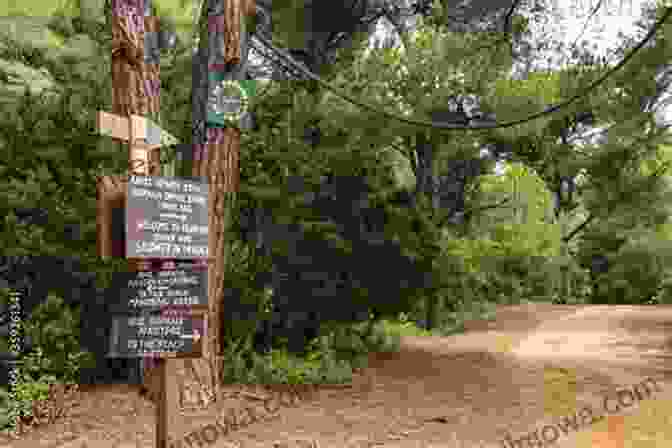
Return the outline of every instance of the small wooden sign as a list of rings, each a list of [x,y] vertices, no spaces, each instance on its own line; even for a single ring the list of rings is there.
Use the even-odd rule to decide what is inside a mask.
[[[130,116],[131,124],[128,118],[102,111],[98,111],[96,123],[96,131],[102,135],[129,142],[132,131],[133,145],[147,149],[156,149],[163,146],[170,146],[178,143],[177,138],[168,133],[151,120],[142,116],[134,115]]]
[[[172,270],[125,272],[118,272],[113,274],[110,297],[107,301],[111,313],[131,313],[158,312],[167,307],[171,308],[194,309],[207,309],[207,270],[202,268],[183,268]]]
[[[126,208],[126,258],[139,258],[203,259],[208,257],[208,187],[207,183],[175,178],[156,176],[130,176],[128,184],[128,192]]]
[[[187,316],[182,313],[178,315],[156,314],[130,315],[113,315],[110,339],[110,350],[106,357],[113,358],[153,357],[170,358],[200,358],[203,352],[204,321],[205,317],[200,315]]]

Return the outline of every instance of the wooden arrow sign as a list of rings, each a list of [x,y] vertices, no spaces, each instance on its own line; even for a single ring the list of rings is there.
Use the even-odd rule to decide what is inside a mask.
[[[96,123],[96,129],[98,133],[131,143],[135,148],[135,146],[150,150],[165,146],[175,145],[179,142],[176,138],[161,128],[150,119],[137,115],[130,115],[130,124],[128,118],[102,111],[98,111]],[[138,140],[144,140],[145,142],[138,142]]]

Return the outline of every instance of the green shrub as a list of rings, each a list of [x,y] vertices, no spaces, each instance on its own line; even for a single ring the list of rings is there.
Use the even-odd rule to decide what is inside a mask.
[[[373,326],[373,330],[363,342],[370,352],[394,352],[399,351],[401,334],[397,331],[395,331],[386,325],[385,321],[382,321]]]
[[[483,302],[476,301],[472,302],[460,303],[455,311],[447,311],[443,313],[440,326],[436,330],[432,332],[433,335],[448,336],[454,334],[463,332],[465,329],[465,322],[469,320],[474,320],[483,319],[488,320],[494,318],[496,304],[491,302]]]
[[[662,258],[646,246],[627,245],[622,248],[610,258],[611,265],[608,272],[598,277],[596,289],[590,298],[591,303],[602,304],[642,304],[652,302],[656,303],[661,300],[668,300],[669,282],[666,278],[667,274]]]
[[[446,276],[460,277],[455,286],[449,290],[450,303],[465,302],[484,302],[514,304],[533,298],[550,301],[556,285],[557,268],[554,257],[543,253],[541,249],[522,244],[521,240],[522,236],[508,229],[508,233],[497,236],[474,238],[457,238],[444,242],[443,250],[452,257],[454,266],[447,270]],[[508,228],[502,228],[502,232]]]
[[[323,345],[325,341],[315,341],[306,357],[302,358],[288,353],[285,349],[271,350],[268,354],[260,355],[254,352],[249,341],[241,339],[229,345],[225,358],[223,377],[224,383],[267,384],[305,384],[338,383],[349,381],[352,377],[352,367],[346,360],[336,359],[333,351]]]
[[[285,348],[272,350],[268,354],[260,355],[252,350],[251,337],[239,338],[229,343],[225,355],[224,371],[222,376],[225,383],[267,384],[312,384],[349,382],[352,378],[353,369],[366,367],[369,352],[387,352],[399,350],[401,332],[398,327],[386,321],[379,321],[369,329],[368,323],[325,327],[319,336],[310,342],[306,355],[302,357],[290,354]]]
[[[48,26],[51,30],[61,35],[66,38],[73,36],[76,32],[73,24],[72,17],[68,16],[65,12],[59,11],[54,14],[50,19]]]
[[[40,366],[44,364],[44,356],[39,350],[34,353],[27,355],[24,359],[24,364],[19,368],[18,381],[15,383],[12,395],[7,389],[0,389],[0,429],[5,430],[13,430],[17,417],[28,417],[32,415],[34,402],[47,399],[49,394],[50,386],[58,381],[54,375],[40,373]]]
[[[32,339],[33,345],[42,355],[35,357],[27,357],[25,366],[35,377],[45,374],[52,375],[61,380],[68,383],[74,383],[78,381],[80,368],[92,366],[93,356],[89,353],[81,350],[79,339],[79,326],[80,316],[79,309],[73,310],[66,306],[62,298],[49,294],[46,301],[35,308],[25,323],[26,334]]]
[[[646,304],[663,304],[668,305],[672,304],[672,276],[669,272],[665,272],[664,276],[660,283],[659,288],[657,292]]]
[[[31,415],[33,402],[47,398],[50,386],[57,382],[71,384],[78,382],[80,369],[93,363],[93,356],[89,353],[81,350],[79,340],[79,311],[70,309],[61,298],[50,294],[45,302],[38,305],[24,323],[24,330],[33,342],[32,350],[23,356],[19,369],[18,381],[15,386],[13,398],[7,390],[0,391],[0,425],[5,429],[11,429],[16,416],[27,417]]]

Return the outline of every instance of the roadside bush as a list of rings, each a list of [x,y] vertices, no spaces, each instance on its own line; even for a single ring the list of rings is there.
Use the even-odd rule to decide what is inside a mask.
[[[385,321],[380,321],[371,327],[366,323],[348,325],[326,326],[318,337],[309,342],[305,356],[299,356],[288,352],[285,348],[273,349],[264,354],[258,354],[253,350],[251,337],[241,338],[231,342],[226,350],[223,377],[224,383],[269,384],[328,384],[349,382],[352,378],[353,369],[366,367],[369,352],[393,352],[399,350],[401,332],[397,327]]]
[[[7,389],[3,389],[0,393],[0,408],[4,411],[1,413],[7,417],[0,421],[1,429],[8,429],[12,427],[13,417],[29,418],[33,415],[34,405],[37,401],[46,400],[49,395],[50,387],[58,382],[57,377],[53,375],[44,373],[47,369],[50,363],[39,347],[34,351],[22,358],[23,363],[19,366],[18,380],[15,384],[12,397]]]
[[[494,318],[496,304],[489,302],[485,302],[473,301],[475,302],[460,303],[457,309],[451,312],[446,312],[443,322],[437,333],[442,336],[447,336],[464,331],[465,322],[469,320],[489,320]]]
[[[0,389],[0,430],[15,430],[16,418],[29,419],[33,416],[35,403],[39,401],[43,401],[48,399],[51,386],[57,382],[56,378],[51,375],[43,375],[36,379],[29,374],[24,372],[20,372],[19,377],[12,394],[6,389]]]
[[[555,279],[558,270],[553,266],[552,257],[538,255],[534,248],[527,247],[515,239],[508,240],[497,240],[486,237],[476,239],[462,238],[446,241],[444,247],[452,256],[461,258],[463,266],[458,275],[462,276],[460,290],[455,291],[457,298],[473,302],[482,301],[504,304],[514,304],[526,299],[550,300],[554,292]]]
[[[620,249],[614,256],[610,257],[611,266],[608,272],[597,277],[597,287],[590,298],[590,302],[596,304],[639,304],[652,303],[669,299],[670,282],[667,276],[663,257],[644,245],[628,245]]]
[[[30,337],[37,352],[44,356],[27,357],[24,365],[35,378],[44,375],[51,375],[64,382],[75,383],[79,377],[80,367],[91,366],[94,358],[91,354],[80,349],[79,327],[80,319],[79,307],[72,309],[64,304],[63,298],[50,294],[45,302],[37,306],[25,323],[25,332]]]
[[[661,304],[668,305],[672,304],[672,276],[670,272],[666,272],[660,284],[659,288],[657,292],[646,304]]]
[[[228,346],[225,355],[224,371],[221,376],[225,383],[262,384],[306,384],[341,383],[349,381],[352,377],[352,368],[345,360],[336,360],[332,350],[320,345],[323,341],[315,342],[313,346],[306,357],[300,357],[290,353],[285,349],[273,349],[268,353],[261,355],[252,350],[251,338],[237,340]]]
[[[5,388],[0,393],[0,413],[3,417],[0,422],[3,429],[11,429],[17,416],[25,420],[37,419],[35,403],[49,399],[50,387],[58,383],[75,385],[79,377],[79,369],[94,362],[91,354],[80,349],[79,336],[79,311],[64,304],[63,299],[50,294],[45,302],[36,306],[24,324],[24,330],[32,342],[32,350],[23,356],[19,368],[18,382],[15,384],[13,398]]]

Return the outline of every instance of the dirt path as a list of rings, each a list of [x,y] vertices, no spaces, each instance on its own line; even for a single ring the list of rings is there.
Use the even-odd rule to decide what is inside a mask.
[[[625,448],[670,446],[672,436],[672,307],[527,305],[501,308],[493,322],[478,321],[466,323],[466,333],[449,337],[406,337],[399,353],[371,355],[370,365],[347,389],[316,391],[311,398],[293,407],[283,407],[277,412],[259,403],[255,408],[269,417],[223,435],[216,429],[226,411],[214,408],[184,415],[174,434],[175,438],[211,424],[196,436],[175,444],[175,448],[193,448],[356,447],[436,448],[441,447],[522,447],[549,446],[540,440],[554,440],[557,447]],[[23,448],[148,448],[153,446],[153,408],[132,390],[112,387],[83,395],[78,413],[70,421],[39,428],[21,439],[0,447]],[[255,400],[241,398],[225,401],[231,409]],[[609,425],[612,434],[624,433],[608,443],[604,436]],[[610,417],[600,418],[604,414],[605,398]],[[573,429],[572,416],[577,419]]]

